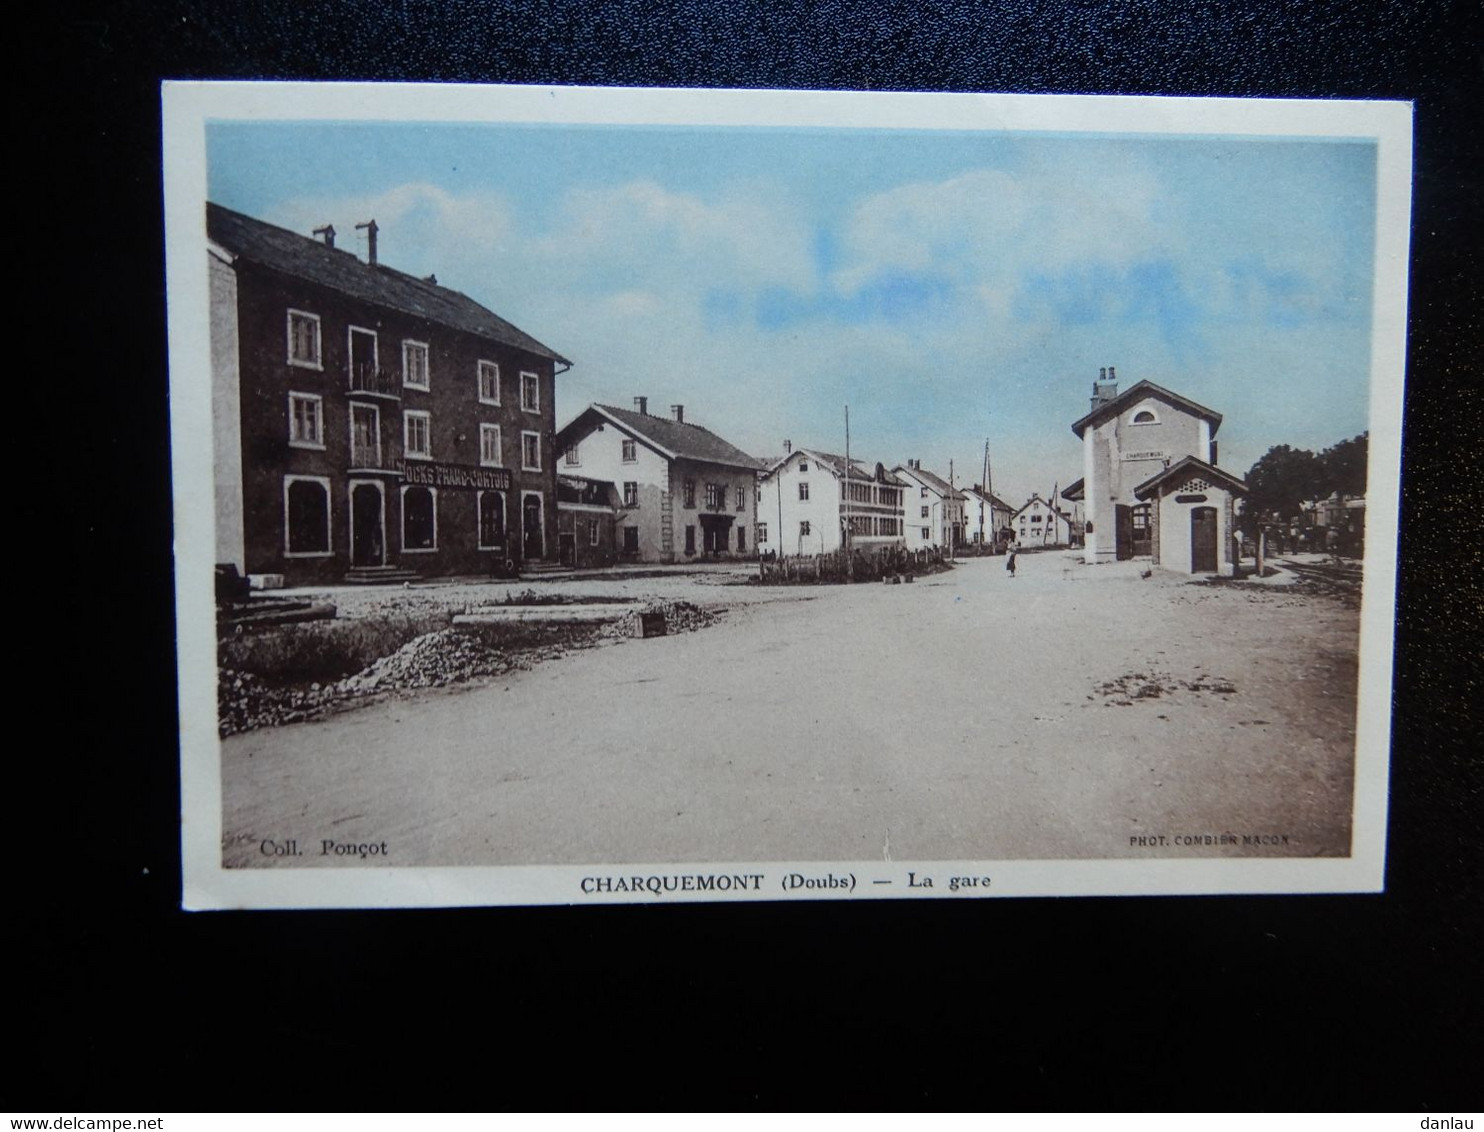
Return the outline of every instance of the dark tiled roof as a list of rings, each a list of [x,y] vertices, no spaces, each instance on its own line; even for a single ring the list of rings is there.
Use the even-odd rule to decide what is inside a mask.
[[[976,484],[965,490],[966,494],[970,494],[976,497],[990,501],[994,507],[1013,513],[1016,508],[996,495],[984,492],[981,486]]]
[[[1049,503],[1038,494],[1034,494],[1020,509],[1016,510],[1012,518],[1016,517],[1035,503],[1039,502],[1053,512],[1056,516],[1069,523],[1073,521],[1071,515]]]
[[[652,446],[671,457],[717,464],[754,471],[761,467],[760,462],[704,427],[687,422],[679,422],[667,417],[642,413],[596,403],[588,410],[600,413],[632,433],[648,441]]]
[[[1060,494],[1061,498],[1070,502],[1076,502],[1084,500],[1084,480],[1079,478],[1062,490]]]
[[[801,446],[795,451],[811,455],[818,461],[826,464],[838,478],[847,462],[843,455]],[[848,478],[862,482],[876,482],[875,464],[852,458],[849,462],[850,469]],[[904,482],[883,467],[883,483],[889,486],[906,486]]]
[[[571,364],[567,359],[463,294],[380,264],[372,267],[347,250],[331,248],[316,240],[207,202],[207,237],[239,258],[340,292],[352,298],[409,314],[457,330],[463,331],[564,364]]]
[[[1235,494],[1245,495],[1248,490],[1245,480],[1203,461],[1192,455],[1184,457],[1135,487],[1133,495],[1142,500],[1153,495],[1160,483],[1189,474],[1197,474],[1220,482]]]
[[[940,495],[951,498],[964,499],[966,498],[960,490],[950,487],[947,481],[927,470],[917,467],[910,467],[900,466],[893,471],[905,471],[919,478],[932,488]]]
[[[1116,415],[1134,401],[1147,397],[1152,397],[1210,422],[1210,435],[1214,438],[1222,420],[1222,415],[1149,381],[1141,381],[1097,407],[1072,425],[1073,432],[1080,438],[1088,427],[1092,427]]]

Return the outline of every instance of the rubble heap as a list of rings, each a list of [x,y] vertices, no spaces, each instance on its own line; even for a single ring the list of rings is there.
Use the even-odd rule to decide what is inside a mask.
[[[604,640],[631,638],[639,635],[640,614],[635,612],[618,621],[599,625],[564,626],[562,640],[502,649],[484,644],[475,634],[451,628],[420,635],[387,656],[381,657],[359,672],[335,682],[297,687],[277,687],[254,675],[222,666],[218,678],[219,733],[224,737],[241,731],[309,719],[324,711],[362,697],[383,693],[438,687],[529,668],[540,661],[557,658],[572,648],[585,648]],[[668,634],[691,632],[717,623],[718,615],[686,601],[653,601],[643,612],[664,614]]]

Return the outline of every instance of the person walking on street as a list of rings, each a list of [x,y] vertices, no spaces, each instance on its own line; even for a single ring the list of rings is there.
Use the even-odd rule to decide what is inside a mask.
[[[1015,547],[1011,546],[1008,551],[1006,569],[1010,577],[1014,578],[1016,570],[1016,561],[1017,555]]]

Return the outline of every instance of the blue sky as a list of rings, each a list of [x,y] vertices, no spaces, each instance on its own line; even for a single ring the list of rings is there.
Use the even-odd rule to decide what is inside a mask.
[[[843,406],[850,405],[852,453],[892,465],[913,456],[942,473],[977,480],[987,437],[997,493],[1015,502],[1081,476],[1080,449],[1068,426],[1083,413],[1098,368],[1114,364],[1124,387],[1146,377],[1223,413],[1221,463],[1242,474],[1273,443],[1319,449],[1366,429],[1375,207],[1375,146],[1361,142],[972,132],[236,122],[208,126],[209,196],[221,204],[302,232],[330,221],[350,247],[355,222],[377,218],[382,262],[462,290],[576,362],[558,381],[559,424],[590,402],[686,404],[686,415],[759,457],[781,453],[783,443],[843,449]]]

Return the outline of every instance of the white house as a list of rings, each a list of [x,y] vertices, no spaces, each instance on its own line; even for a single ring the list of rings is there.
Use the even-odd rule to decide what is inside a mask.
[[[905,465],[897,465],[891,473],[904,481],[907,489],[905,502],[906,546],[910,551],[934,546],[948,548],[962,545],[965,541],[966,513],[966,495],[932,472],[922,469],[920,460],[909,459]]]
[[[615,484],[620,504],[616,535],[621,559],[667,563],[706,557],[750,556],[754,551],[748,534],[753,520],[759,462],[709,430],[684,420],[684,406],[672,406],[672,417],[649,415],[646,397],[636,397],[634,411],[598,404],[591,405],[556,433],[560,470],[565,474]]]
[[[789,556],[831,553],[840,549],[848,529],[851,548],[868,555],[883,547],[904,545],[903,498],[906,486],[879,463],[871,465],[835,454],[790,445],[788,454],[771,462],[758,483],[756,537],[758,552]]]
[[[1011,522],[1016,509],[990,492],[985,491],[982,485],[975,484],[962,490],[965,500],[965,539],[971,545],[991,545],[1002,532],[1012,529]]]
[[[1054,507],[1037,494],[1018,510],[1011,520],[1017,548],[1050,547],[1066,546],[1070,544],[1072,531],[1070,516]]]

